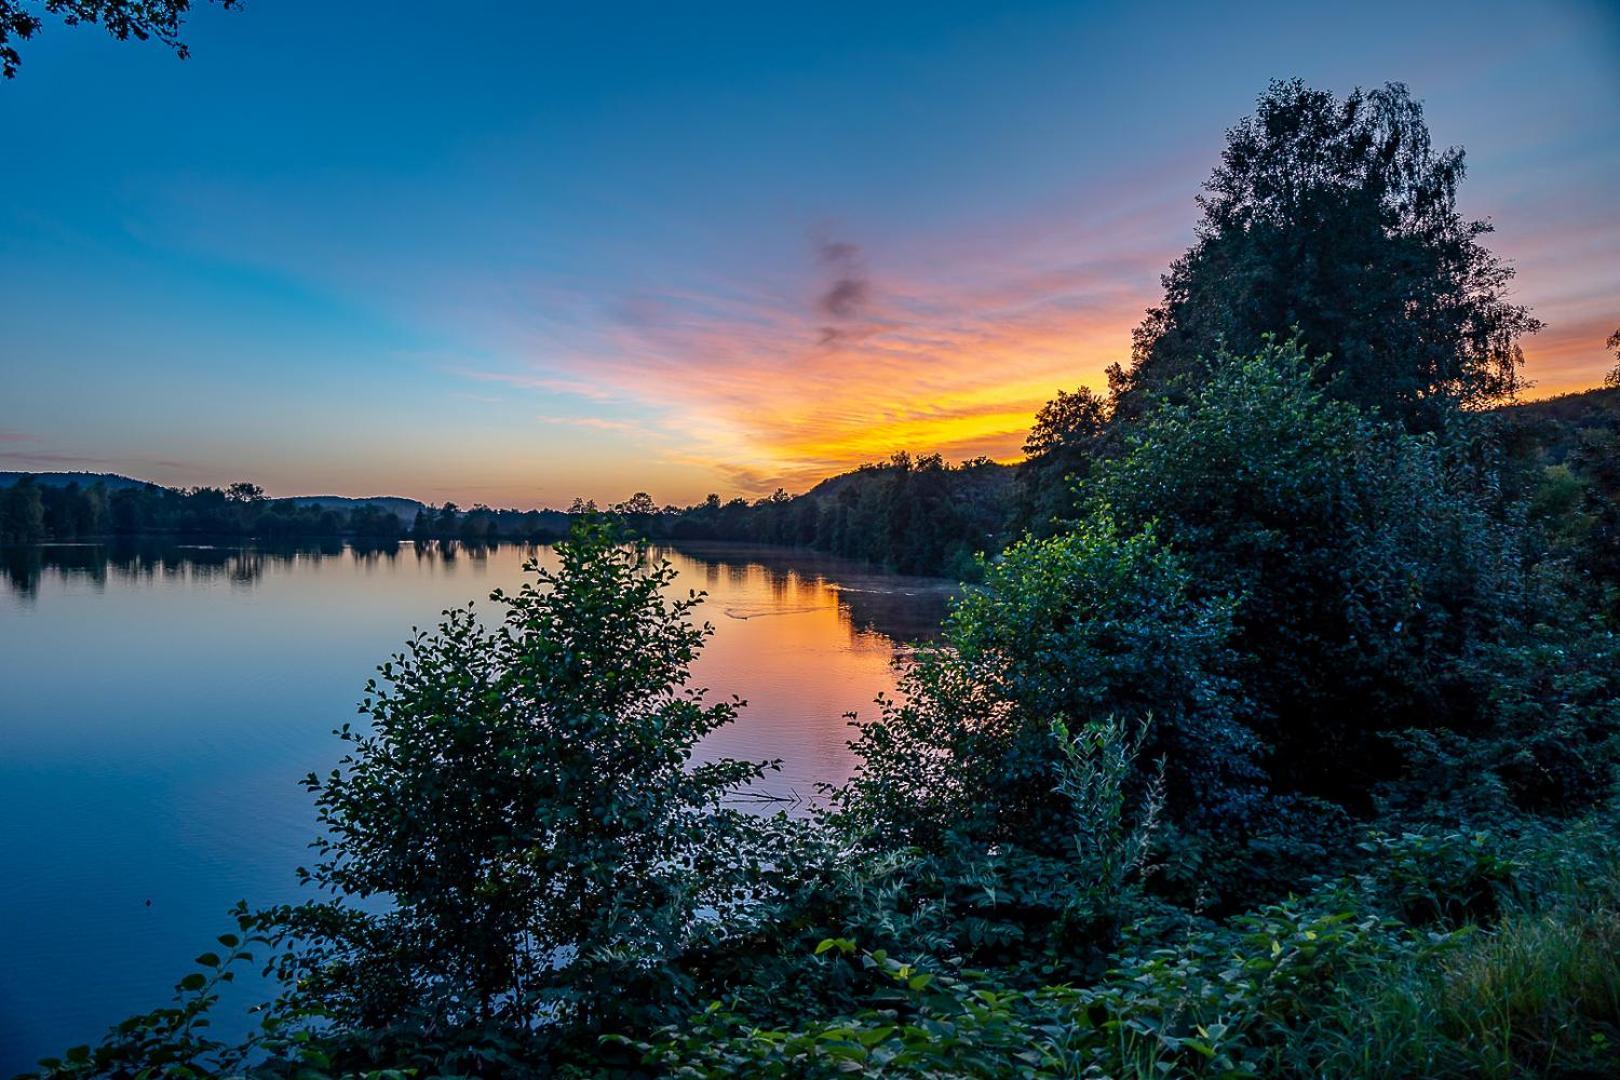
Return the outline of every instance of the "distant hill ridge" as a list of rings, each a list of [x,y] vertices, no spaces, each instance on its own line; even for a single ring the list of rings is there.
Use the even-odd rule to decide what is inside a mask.
[[[1562,459],[1581,431],[1590,427],[1613,427],[1620,423],[1620,388],[1601,387],[1533,401],[1511,403],[1496,407],[1538,428],[1541,441],[1554,462]],[[0,487],[8,486],[27,475],[43,486],[62,487],[74,482],[85,487],[101,482],[110,490],[165,486],[113,473],[0,471]],[[290,496],[286,501],[328,509],[351,509],[369,504],[397,515],[407,528],[425,504],[417,500],[397,496],[352,497],[333,495]],[[881,463],[826,478],[802,494],[815,500],[831,499],[845,488],[884,474],[889,468]],[[978,470],[975,486],[994,491],[1010,482],[1013,466],[989,465]]]
[[[0,471],[0,487],[9,486],[28,476],[40,486],[59,488],[75,484],[86,488],[101,482],[110,491],[134,488],[165,488],[169,486],[111,473],[101,473],[78,471],[52,472]],[[397,496],[351,497],[335,495],[313,495],[281,498],[270,500],[316,506],[322,509],[349,509],[369,505],[396,514],[408,527],[425,504],[417,500]]]
[[[8,486],[25,477],[30,477],[38,484],[45,487],[65,487],[77,482],[83,488],[102,482],[109,491],[133,488],[161,488],[161,485],[113,473],[98,473],[78,471],[56,472],[0,471],[0,486]]]

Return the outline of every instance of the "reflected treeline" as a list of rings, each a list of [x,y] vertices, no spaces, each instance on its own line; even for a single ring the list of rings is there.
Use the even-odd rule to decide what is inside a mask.
[[[351,557],[361,567],[391,563],[403,556],[453,563],[458,560],[485,561],[493,545],[448,540],[367,542],[326,539],[298,543],[246,545],[233,541],[181,543],[133,537],[98,543],[0,546],[0,569],[7,591],[27,601],[35,598],[46,575],[103,586],[110,580],[132,582],[158,580],[226,581],[233,586],[253,588],[270,570],[295,564]],[[538,549],[528,544],[507,544],[522,549]]]
[[[958,585],[948,579],[904,576],[877,570],[867,563],[805,549],[757,545],[715,544],[696,542],[660,549],[662,555],[678,554],[702,567],[703,584],[678,578],[677,584],[695,588],[714,588],[723,578],[740,587],[753,569],[761,571],[774,599],[784,604],[791,603],[793,591],[808,586],[835,591],[839,607],[857,630],[880,634],[900,643],[936,638]]]
[[[496,550],[515,550],[522,558],[543,551],[543,545],[524,543],[473,543],[451,539],[371,542],[333,539],[280,544],[244,544],[230,539],[185,544],[131,536],[99,543],[0,546],[0,568],[7,592],[33,602],[47,576],[104,587],[107,583],[152,581],[227,582],[231,587],[253,588],[270,572],[334,559],[350,559],[363,571],[394,564],[400,558],[438,562],[449,568],[462,563],[481,567]],[[955,587],[943,579],[899,576],[872,568],[869,564],[806,550],[768,546],[695,543],[657,550],[663,556],[679,555],[685,563],[678,587],[714,590],[724,580],[740,591],[752,574],[759,574],[779,607],[792,607],[799,592],[812,593],[824,604],[826,591],[834,592],[840,609],[857,630],[879,634],[901,643],[935,636]]]

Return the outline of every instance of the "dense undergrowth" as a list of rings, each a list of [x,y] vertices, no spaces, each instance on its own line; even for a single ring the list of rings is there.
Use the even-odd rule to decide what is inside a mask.
[[[1177,270],[1132,373],[1120,373],[1107,409],[1089,397],[1063,406],[1080,432],[1024,538],[980,562],[940,641],[903,662],[900,693],[854,724],[858,775],[797,818],[745,803],[768,762],[692,761],[693,744],[737,713],[686,684],[707,632],[668,570],[601,521],[587,520],[489,625],[458,609],[380,668],[336,771],[306,779],[323,823],[305,904],[234,912],[235,925],[179,984],[177,1001],[42,1066],[45,1077],[631,1076],[1596,1077],[1620,1074],[1620,649],[1613,556],[1612,426],[1550,465],[1518,448],[1511,418],[1477,407],[1514,378],[1515,336],[1534,327],[1500,295],[1505,276],[1449,207],[1461,159],[1432,154],[1415,107],[1397,87],[1344,104],[1289,83],[1262,100],[1263,122],[1235,130],[1210,212],[1233,215],[1244,235],[1209,232]],[[1301,242],[1391,260],[1371,308],[1228,349],[1254,303],[1221,312],[1205,278],[1294,253]],[[232,1045],[208,1035],[222,986],[247,965],[264,966],[278,987],[254,1038]],[[1371,325],[1470,295],[1413,328]],[[1299,303],[1320,303],[1330,280],[1290,282]],[[1345,181],[1302,192],[1291,182],[1325,174]],[[1405,303],[1399,275],[1430,266]],[[1455,296],[1429,278],[1457,272]]]

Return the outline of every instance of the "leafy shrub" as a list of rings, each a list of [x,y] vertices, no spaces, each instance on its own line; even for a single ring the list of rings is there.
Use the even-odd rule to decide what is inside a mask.
[[[1436,834],[1408,833],[1395,836],[1377,833],[1359,846],[1372,857],[1371,875],[1379,891],[1392,898],[1403,920],[1418,925],[1436,924],[1449,927],[1494,921],[1514,889],[1521,865],[1508,852],[1504,839],[1486,832]]]
[[[1048,852],[1068,845],[1070,810],[1051,783],[1060,753],[1049,732],[1054,721],[1076,728],[1114,716],[1128,725],[1154,718],[1145,754],[1164,759],[1175,809],[1183,815],[1239,816],[1253,797],[1255,740],[1236,716],[1235,687],[1224,674],[1230,603],[1189,597],[1189,566],[1161,546],[1150,529],[1127,534],[1100,514],[1065,536],[1019,542],[985,567],[984,584],[963,597],[950,615],[942,644],[926,649],[902,673],[902,696],[880,702],[880,717],[857,725],[858,772],[839,801],[883,842],[899,839],[937,848],[947,832],[964,832]]]
[[[367,687],[365,730],[345,726],[339,734],[352,749],[328,778],[308,777],[326,834],[314,845],[322,858],[304,876],[335,899],[272,911],[265,924],[291,944],[279,967],[297,999],[317,1006],[337,1026],[451,1029],[500,1022],[521,1029],[557,1022],[600,1026],[626,1007],[652,1007],[672,990],[662,963],[694,934],[699,910],[736,904],[730,852],[714,839],[736,815],[720,805],[763,768],[730,760],[690,765],[692,744],[736,715],[735,703],[708,704],[699,690],[684,689],[688,667],[711,628],[690,622],[700,596],[665,600],[673,569],[648,563],[645,548],[621,545],[606,526],[586,522],[558,550],[558,571],[529,566],[536,578],[513,596],[494,593],[505,621],[487,630],[467,608],[449,611],[435,634],[419,634]]]
[[[1268,754],[1267,769],[1276,790],[1333,798],[1366,809],[1371,787],[1396,764],[1379,735],[1390,730],[1467,725],[1478,705],[1458,664],[1475,644],[1494,640],[1523,593],[1517,552],[1511,531],[1494,521],[1464,474],[1433,440],[1406,434],[1327,396],[1298,345],[1271,343],[1253,357],[1223,356],[1208,377],[1126,427],[1123,454],[1097,465],[1082,492],[1090,515],[1111,517],[1123,534],[1150,527],[1187,569],[1189,601],[1236,599],[1228,644],[1242,659],[1236,670]]]
[[[1132,730],[1112,716],[1071,734],[1059,719],[1053,721],[1052,734],[1062,751],[1056,792],[1068,800],[1072,811],[1073,873],[1081,882],[1080,897],[1092,916],[1107,924],[1106,940],[1112,941],[1118,921],[1145,872],[1158,819],[1164,803],[1164,769],[1163,760],[1133,807],[1126,789],[1136,774],[1136,763],[1149,732],[1151,718],[1143,717]]]

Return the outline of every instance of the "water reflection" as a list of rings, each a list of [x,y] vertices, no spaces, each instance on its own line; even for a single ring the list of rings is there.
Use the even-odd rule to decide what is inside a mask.
[[[938,579],[902,577],[876,570],[866,564],[802,549],[786,549],[760,545],[730,545],[692,543],[657,550],[655,554],[702,568],[709,591],[714,592],[721,573],[732,587],[745,590],[751,574],[758,574],[771,600],[754,610],[734,605],[722,612],[730,618],[749,618],[761,614],[789,614],[824,602],[829,594],[856,631],[881,635],[896,643],[906,643],[935,637],[955,590],[951,583]]]
[[[549,546],[468,547],[457,543],[279,547],[139,542],[0,549],[0,687],[0,861],[9,875],[0,906],[0,1076],[15,1074],[39,1056],[94,1037],[122,1015],[163,1003],[186,961],[220,932],[223,913],[240,897],[265,905],[304,899],[293,875],[316,828],[310,804],[296,778],[332,767],[340,749],[331,729],[352,718],[364,679],[418,627],[431,625],[441,610],[520,585],[526,560],[557,565]],[[738,720],[700,745],[699,758],[781,759],[766,788],[774,796],[804,796],[853,769],[844,715],[893,687],[891,664],[901,643],[933,633],[951,590],[939,581],[901,578],[812,553],[705,545],[662,550],[679,572],[675,587],[709,592],[702,614],[716,629],[694,670],[694,683],[749,702]]]
[[[240,588],[256,587],[270,568],[291,569],[301,562],[348,561],[368,573],[407,555],[418,562],[452,564],[463,559],[482,567],[500,549],[524,559],[539,557],[550,546],[531,544],[469,544],[455,540],[348,543],[333,540],[285,545],[198,542],[181,544],[154,539],[121,539],[107,542],[0,547],[0,569],[9,594],[25,602],[36,601],[43,577],[104,587],[110,581],[223,581]],[[770,597],[757,611],[735,604],[718,614],[743,619],[762,614],[784,614],[797,603],[821,603],[831,594],[854,628],[904,643],[934,636],[944,616],[952,590],[946,581],[890,575],[861,563],[811,551],[756,545],[692,543],[652,549],[655,556],[670,559],[683,571],[681,585],[716,593],[724,584],[729,592],[747,591],[753,574]]]
[[[273,564],[291,565],[301,559],[330,559],[343,557],[347,549],[358,562],[397,557],[399,544],[348,548],[338,540],[299,546],[264,547],[229,543],[175,543],[155,540],[123,539],[104,543],[55,544],[0,547],[0,566],[10,593],[27,602],[36,599],[42,578],[48,573],[63,581],[83,581],[102,588],[110,581],[147,582],[160,578],[172,581],[225,581],[236,587],[253,587]]]

